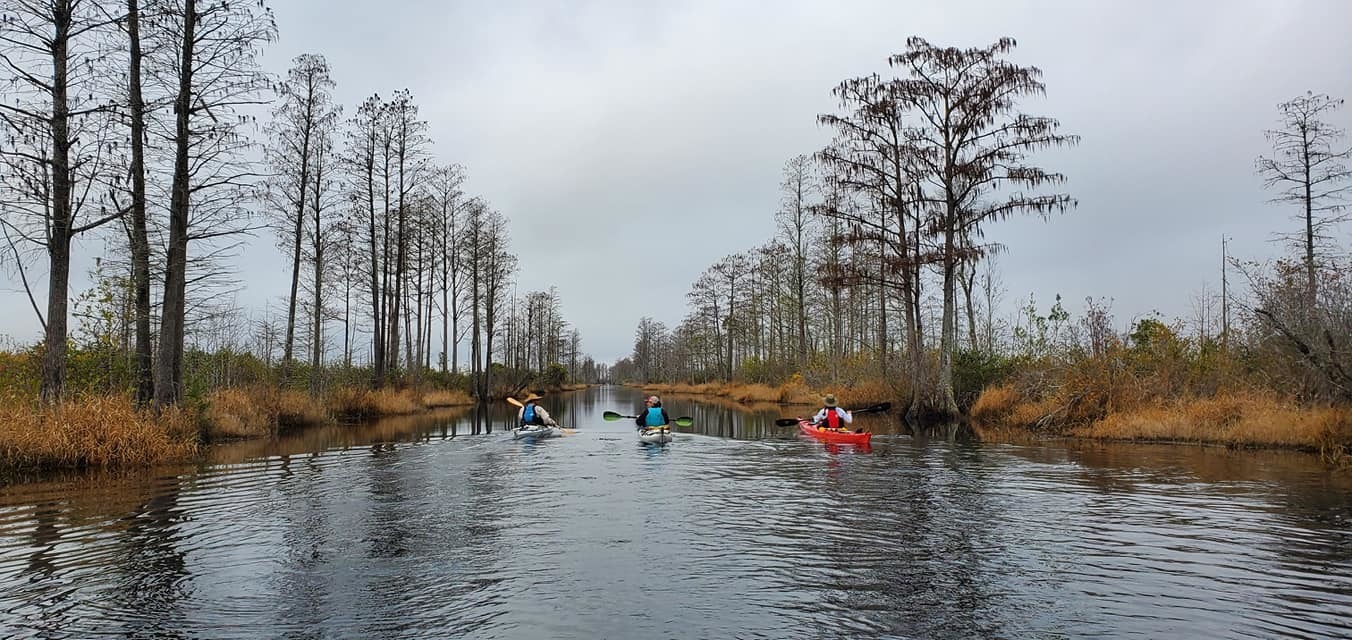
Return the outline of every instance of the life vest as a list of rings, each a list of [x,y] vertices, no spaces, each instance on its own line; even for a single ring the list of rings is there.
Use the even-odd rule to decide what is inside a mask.
[[[655,427],[662,426],[666,424],[663,414],[663,409],[660,407],[648,407],[645,417],[645,425],[648,427]]]
[[[527,425],[542,425],[544,420],[537,415],[535,404],[531,403],[524,408],[522,418],[522,424]]]
[[[826,426],[831,429],[835,430],[841,428],[841,418],[836,408],[826,408]]]

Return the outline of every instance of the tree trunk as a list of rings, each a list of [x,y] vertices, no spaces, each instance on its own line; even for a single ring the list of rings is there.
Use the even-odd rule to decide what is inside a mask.
[[[130,208],[131,222],[129,242],[131,250],[135,322],[135,399],[138,406],[148,405],[154,398],[154,376],[151,338],[150,255],[147,225],[145,170],[144,155],[145,119],[141,83],[141,62],[142,58],[139,25],[139,0],[128,0],[129,70],[129,107],[131,150],[130,178],[132,190]]]
[[[1313,206],[1310,149],[1311,143],[1307,136],[1302,143],[1304,179],[1303,183],[1304,191],[1303,202],[1305,210],[1306,235],[1305,258],[1307,277],[1307,289],[1308,309],[1313,313],[1317,303],[1317,281],[1314,254],[1314,239]]]
[[[315,173],[315,184],[313,190],[313,272],[313,328],[310,381],[310,391],[312,396],[319,396],[322,358],[323,324],[323,302],[322,298],[324,249],[322,230],[322,191],[324,178],[323,163],[323,147],[321,146]]]
[[[366,173],[367,191],[368,235],[368,248],[370,257],[369,270],[371,294],[373,369],[373,385],[378,388],[385,384],[387,363],[384,350],[383,321],[383,292],[381,288],[382,258],[377,242],[378,228],[376,215],[374,173],[375,132],[373,128],[368,140],[369,155],[365,160],[364,168]]]
[[[41,398],[44,404],[56,404],[63,398],[65,390],[67,343],[70,249],[73,230],[71,187],[68,88],[68,50],[72,17],[72,9],[68,0],[55,0],[50,7],[54,30],[51,48],[53,71],[50,91],[53,103],[49,124],[52,135],[51,194],[48,242],[49,272],[47,319],[41,382]]]
[[[960,283],[962,287],[965,304],[965,312],[968,328],[968,347],[974,351],[978,349],[977,329],[975,311],[973,301],[973,291],[976,274],[976,264],[966,261],[960,276]]]
[[[182,359],[184,343],[186,260],[189,205],[189,149],[190,141],[189,114],[192,96],[196,15],[195,0],[184,0],[184,26],[179,69],[179,84],[175,100],[175,162],[171,193],[169,235],[159,348],[156,367],[158,378],[155,393],[155,405],[162,409],[178,404],[182,398]]]

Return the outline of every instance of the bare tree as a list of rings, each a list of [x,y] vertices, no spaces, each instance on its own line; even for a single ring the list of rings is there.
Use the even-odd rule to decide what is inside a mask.
[[[805,154],[790,158],[783,170],[783,180],[781,184],[782,199],[778,217],[780,235],[791,251],[793,260],[791,277],[795,307],[797,364],[800,370],[806,366],[808,354],[808,256],[814,241],[810,212],[812,207],[811,201],[817,190],[811,158]]]
[[[17,241],[45,250],[48,266],[47,313],[37,312],[45,333],[40,396],[45,403],[59,402],[65,391],[70,268],[73,238],[118,218],[122,211],[101,209],[93,220],[81,216],[98,206],[94,188],[106,171],[111,107],[98,91],[101,72],[105,70],[99,45],[102,32],[114,22],[90,0],[7,0],[0,8],[0,64],[12,77],[0,102],[0,115],[6,139],[0,150],[6,196],[1,220],[16,260],[21,259]]]
[[[382,188],[378,181],[377,164],[382,145],[384,106],[378,96],[372,96],[363,102],[349,125],[346,159],[351,190],[349,198],[361,213],[357,226],[363,230],[366,247],[365,263],[369,301],[371,305],[373,384],[380,387],[386,380],[389,365],[386,350],[386,279],[381,276],[388,270],[388,205],[383,210],[376,202]]]
[[[442,331],[443,352],[441,365],[443,372],[447,371],[448,358],[450,371],[458,372],[459,325],[462,313],[461,299],[463,294],[464,282],[461,253],[456,250],[456,236],[460,233],[464,195],[461,188],[465,179],[464,170],[460,165],[453,164],[439,167],[432,173],[430,186],[438,219],[438,227],[435,234],[439,242],[442,272],[440,280],[442,299],[443,324]]]
[[[246,122],[234,114],[238,107],[262,103],[258,97],[268,80],[256,67],[260,45],[275,38],[275,26],[270,11],[254,3],[213,3],[199,8],[197,1],[166,2],[153,21],[155,35],[174,45],[164,48],[174,56],[156,60],[154,74],[158,80],[174,86],[174,128],[166,136],[174,150],[164,291],[156,368],[155,405],[162,408],[181,401],[185,324],[187,313],[188,248],[191,240],[210,240],[239,232],[240,220],[248,214],[240,205],[251,196],[257,175],[239,160],[251,143],[242,130]]]
[[[296,57],[286,79],[276,86],[279,102],[272,112],[273,118],[267,129],[269,140],[266,155],[272,169],[272,175],[268,182],[268,196],[273,207],[279,241],[292,257],[291,280],[286,335],[283,347],[282,367],[285,373],[293,359],[297,302],[301,276],[302,241],[305,233],[307,194],[313,183],[311,174],[319,136],[326,135],[338,118],[338,111],[332,102],[331,92],[335,85],[331,78],[329,65],[322,55],[302,54]]]
[[[1273,145],[1274,157],[1260,157],[1257,161],[1258,172],[1264,177],[1266,188],[1277,188],[1278,194],[1271,202],[1298,204],[1304,228],[1296,244],[1303,249],[1306,280],[1307,305],[1312,306],[1317,296],[1318,245],[1329,240],[1329,228],[1346,219],[1347,196],[1352,190],[1352,171],[1345,162],[1352,156],[1352,147],[1340,148],[1345,131],[1323,120],[1345,102],[1327,95],[1308,93],[1280,104],[1281,128],[1267,131],[1266,135]]]
[[[339,119],[340,109],[334,108],[324,126],[317,130],[312,138],[311,158],[308,168],[312,184],[309,190],[311,202],[308,208],[308,222],[309,258],[312,268],[312,314],[310,392],[317,395],[319,391],[322,361],[325,311],[324,298],[324,274],[330,265],[326,258],[330,245],[340,241],[340,221],[334,220],[333,212],[338,204],[336,200],[341,190],[338,179],[337,162],[333,156],[334,142],[331,126]]]
[[[389,133],[387,162],[394,161],[394,184],[386,184],[387,193],[390,186],[395,186],[397,221],[395,243],[394,269],[391,275],[393,287],[389,317],[389,352],[397,354],[400,343],[400,328],[401,312],[409,312],[402,304],[407,294],[405,275],[408,269],[409,234],[412,229],[410,218],[412,201],[411,194],[419,186],[418,182],[425,165],[428,140],[425,134],[427,123],[418,119],[418,110],[408,90],[397,92],[386,108]],[[406,348],[408,364],[411,368],[417,365],[409,342]]]

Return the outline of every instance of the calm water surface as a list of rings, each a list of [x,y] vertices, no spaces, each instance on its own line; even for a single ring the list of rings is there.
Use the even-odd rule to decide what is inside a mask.
[[[699,420],[666,447],[640,445],[627,424],[600,421],[601,410],[635,410],[639,395],[630,389],[599,388],[548,399],[545,406],[579,434],[532,445],[503,434],[508,414],[475,418],[464,412],[314,430],[273,442],[252,442],[216,448],[205,464],[120,475],[78,475],[0,487],[0,638],[832,638],[1352,638],[1352,483],[1305,455],[1157,446],[1052,443],[1034,446],[952,444],[879,434],[870,452],[828,448],[772,425],[777,409],[751,412],[669,398],[668,411]],[[897,431],[883,416],[867,422],[882,434]]]

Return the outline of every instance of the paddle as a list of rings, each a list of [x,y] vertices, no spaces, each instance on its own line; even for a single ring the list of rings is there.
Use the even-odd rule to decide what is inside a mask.
[[[505,398],[508,403],[520,408],[524,407],[524,404],[520,401],[510,396]],[[565,435],[571,435],[577,433],[577,429],[559,427]]]
[[[605,411],[602,416],[605,421],[613,422],[623,419],[637,419],[638,416],[632,415],[625,415],[612,411]],[[693,425],[693,418],[686,416],[682,416],[672,420],[676,425],[684,427],[689,427]]]
[[[856,415],[874,413],[881,413],[890,410],[891,402],[885,402],[851,412],[852,415]],[[776,420],[775,423],[778,426],[790,426],[798,424],[800,420],[799,418],[782,418]]]

